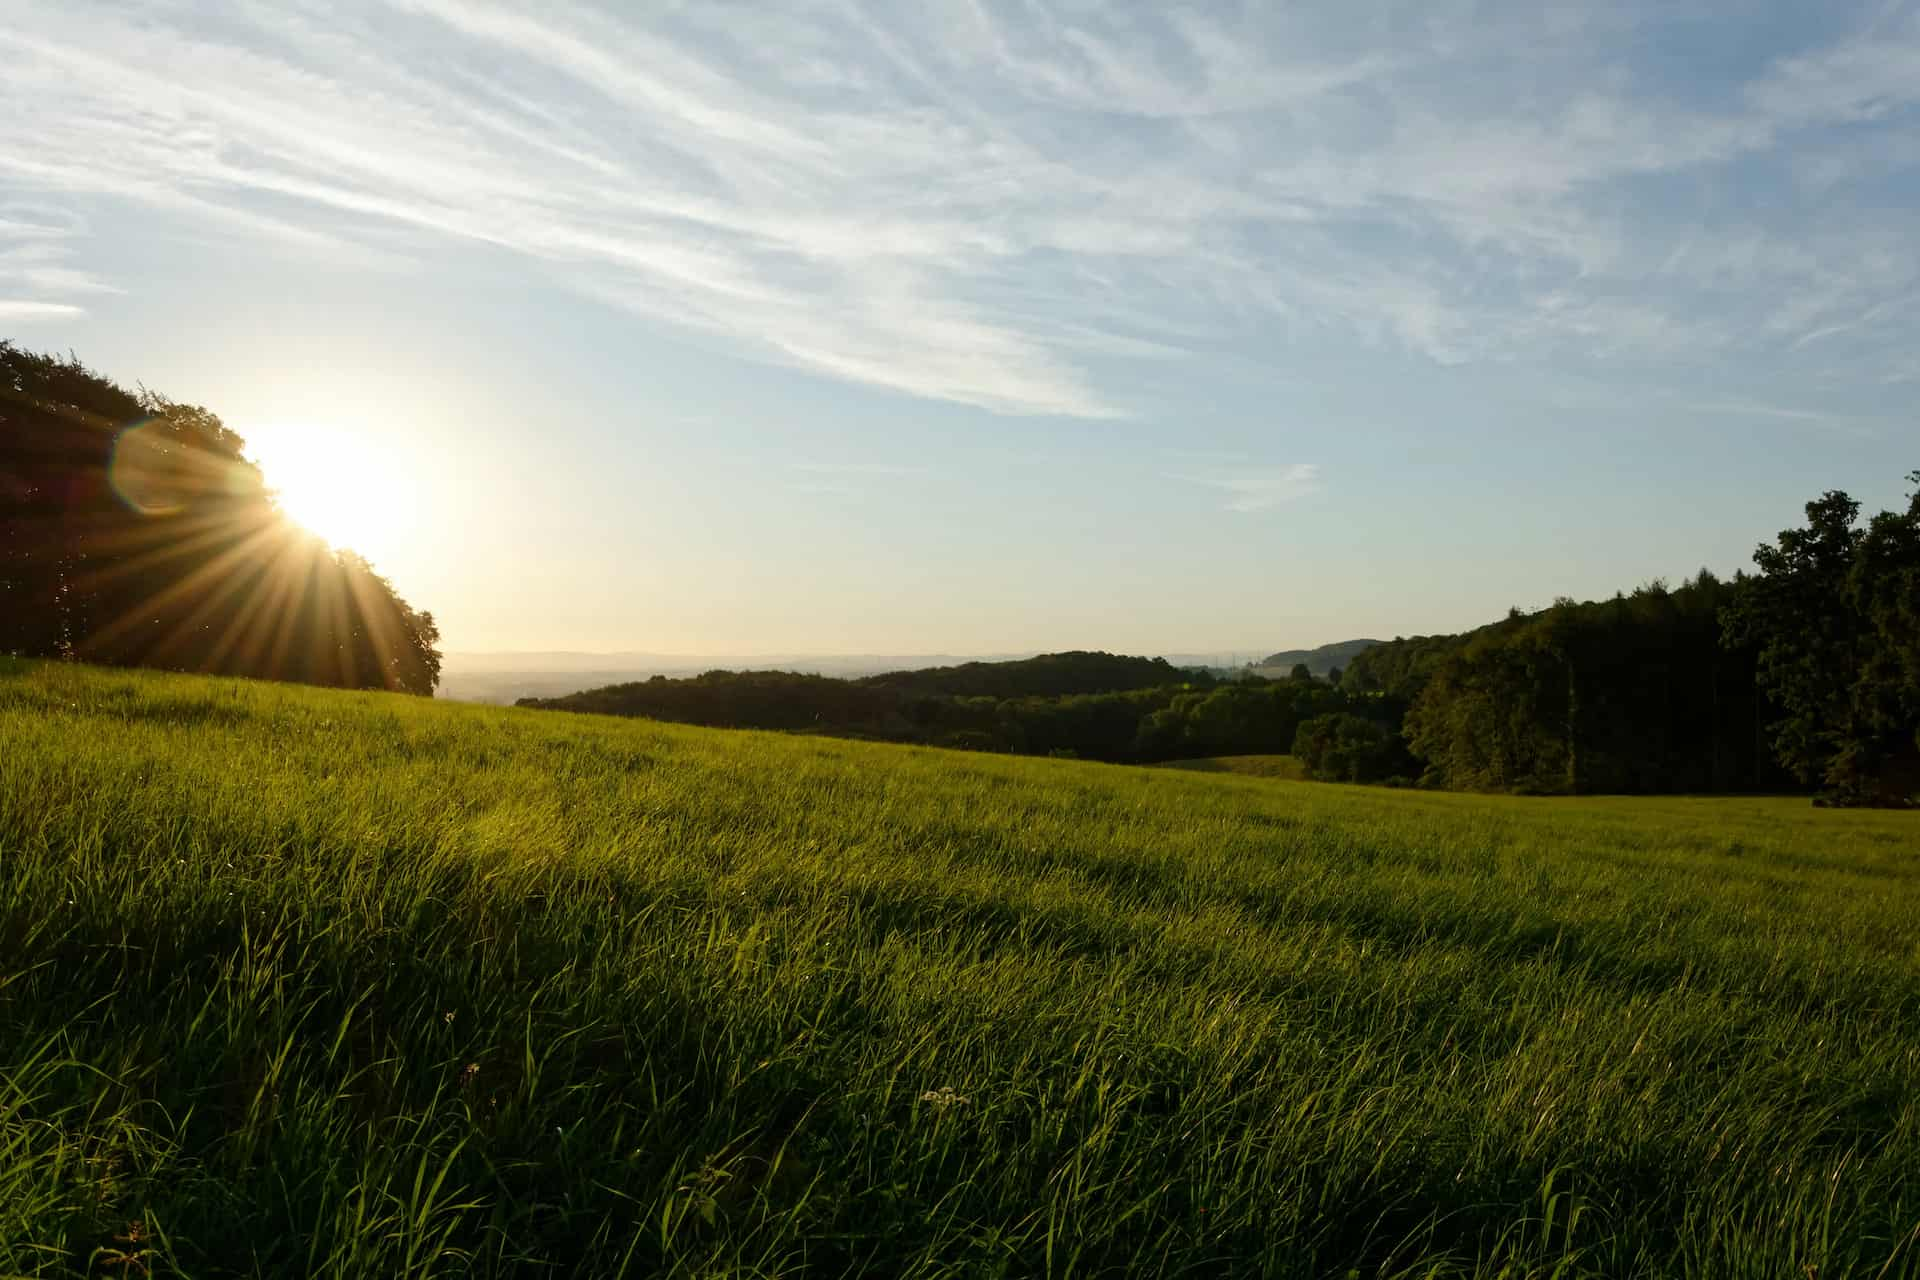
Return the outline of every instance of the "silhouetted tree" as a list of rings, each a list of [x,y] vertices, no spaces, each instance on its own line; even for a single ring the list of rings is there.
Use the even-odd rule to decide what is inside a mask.
[[[244,441],[207,410],[125,390],[73,360],[37,355],[0,342],[0,652],[430,693],[438,680],[437,629],[430,614],[414,610],[356,554],[335,551],[281,517],[256,468],[243,457]]]

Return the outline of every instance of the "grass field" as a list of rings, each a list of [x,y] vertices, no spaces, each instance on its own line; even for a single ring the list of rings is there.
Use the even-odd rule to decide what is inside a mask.
[[[1386,791],[740,733],[224,681],[0,662],[0,1274],[397,1276],[440,1274],[1020,1276],[1908,1276],[1920,1265],[1920,819],[1769,800],[1525,800]]]
[[[1156,766],[1205,773],[1223,773],[1249,777],[1275,778],[1292,781],[1302,781],[1305,777],[1304,767],[1294,756],[1283,754],[1208,757],[1171,761]]]

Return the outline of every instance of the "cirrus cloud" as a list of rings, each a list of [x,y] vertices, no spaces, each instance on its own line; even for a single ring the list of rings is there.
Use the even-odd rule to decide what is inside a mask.
[[[1824,8],[1748,64],[1681,79],[1645,56],[1701,10],[1389,5],[1359,21],[1325,9],[968,2],[909,8],[835,0],[671,9],[640,20],[585,3],[518,7],[495,0],[368,0],[364,3],[142,0],[112,6],[8,0],[0,35],[0,185],[44,207],[109,195],[326,254],[430,258],[446,243],[485,245],[538,262],[556,283],[648,317],[708,333],[751,356],[897,392],[1008,413],[1114,417],[1130,409],[1101,371],[1106,362],[1166,358],[1251,329],[1276,343],[1328,336],[1454,363],[1534,359],[1693,361],[1753,353],[1892,380],[1904,367],[1920,264],[1906,228],[1920,94],[1920,18],[1911,4]],[[0,211],[0,316],[76,314],[112,282],[76,268],[73,237],[12,236]]]

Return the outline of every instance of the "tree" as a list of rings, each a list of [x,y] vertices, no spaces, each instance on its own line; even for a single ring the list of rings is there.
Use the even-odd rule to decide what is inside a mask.
[[[1346,782],[1377,782],[1406,776],[1413,768],[1403,742],[1389,727],[1345,712],[1314,717],[1300,723],[1291,751],[1300,760],[1308,776],[1316,780]]]
[[[1729,643],[1752,645],[1757,653],[1760,684],[1780,710],[1771,735],[1776,756],[1804,782],[1821,784],[1830,803],[1910,803],[1920,790],[1920,571],[1920,471],[1908,477],[1916,485],[1905,513],[1882,512],[1860,528],[1858,503],[1842,491],[1830,491],[1806,505],[1807,527],[1782,531],[1773,545],[1760,545],[1753,558],[1760,569],[1725,614],[1725,634]]]
[[[1860,682],[1868,692],[1860,712],[1868,730],[1882,737],[1888,747],[1883,790],[1912,797],[1920,796],[1920,470],[1907,476],[1914,487],[1905,513],[1883,512],[1875,516],[1866,529],[1848,581],[1848,591],[1862,613],[1870,640]]]
[[[0,341],[0,652],[432,694],[439,675],[438,632],[431,614],[414,610],[370,565],[350,551],[335,551],[282,517],[238,436],[209,411],[143,392],[135,396],[74,360],[35,355]]]
[[[78,632],[85,629],[87,609],[75,581],[84,572],[88,542],[112,510],[107,464],[116,431],[144,416],[140,400],[93,374],[77,361],[31,354],[0,342],[0,652],[70,657]]]
[[[1744,587],[1703,574],[1673,590],[1658,581],[1602,601],[1579,603],[1564,597],[1536,615],[1516,614],[1464,636],[1400,642],[1371,649],[1350,667],[1347,687],[1362,673],[1387,673],[1388,693],[1360,695],[1370,714],[1391,722],[1394,697],[1411,696],[1401,724],[1411,749],[1425,761],[1424,780],[1435,786],[1576,793],[1750,790],[1778,784],[1755,724],[1762,710],[1751,647],[1723,648],[1719,613]]]
[[[1295,663],[1292,667],[1289,674],[1289,680],[1299,682],[1309,681],[1313,679],[1310,669],[1305,663]]]

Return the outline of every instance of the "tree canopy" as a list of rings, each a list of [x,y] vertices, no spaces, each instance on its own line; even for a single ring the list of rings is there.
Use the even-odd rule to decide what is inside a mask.
[[[439,676],[438,632],[431,614],[413,609],[371,565],[349,550],[334,550],[284,517],[237,435],[206,409],[126,390],[71,359],[34,354],[0,341],[0,652],[431,694]]]
[[[1658,581],[1600,602],[1562,600],[1536,614],[1519,613],[1444,644],[1428,639],[1413,642],[1397,664],[1392,654],[1374,650],[1358,661],[1404,700],[1406,745],[1424,761],[1426,782],[1443,787],[1571,793],[1754,790],[1780,780],[1758,732],[1766,714],[1748,648],[1722,644],[1719,612],[1744,589],[1704,571],[1675,590]]]
[[[1770,730],[1775,754],[1803,782],[1823,786],[1827,798],[1837,803],[1895,802],[1920,792],[1920,470],[1908,476],[1915,487],[1905,512],[1883,511],[1861,526],[1859,503],[1842,491],[1830,491],[1806,505],[1806,526],[1784,531],[1754,552],[1760,573],[1726,612],[1725,629],[1730,642],[1751,646],[1757,655],[1759,682],[1780,710]]]
[[[1175,668],[1164,659],[1120,655],[1099,651],[1074,650],[1006,661],[974,661],[951,666],[883,673],[861,678],[857,683],[866,687],[924,696],[965,697],[1058,697],[1154,688],[1181,683],[1212,684],[1212,677],[1202,672],[1186,672]]]

